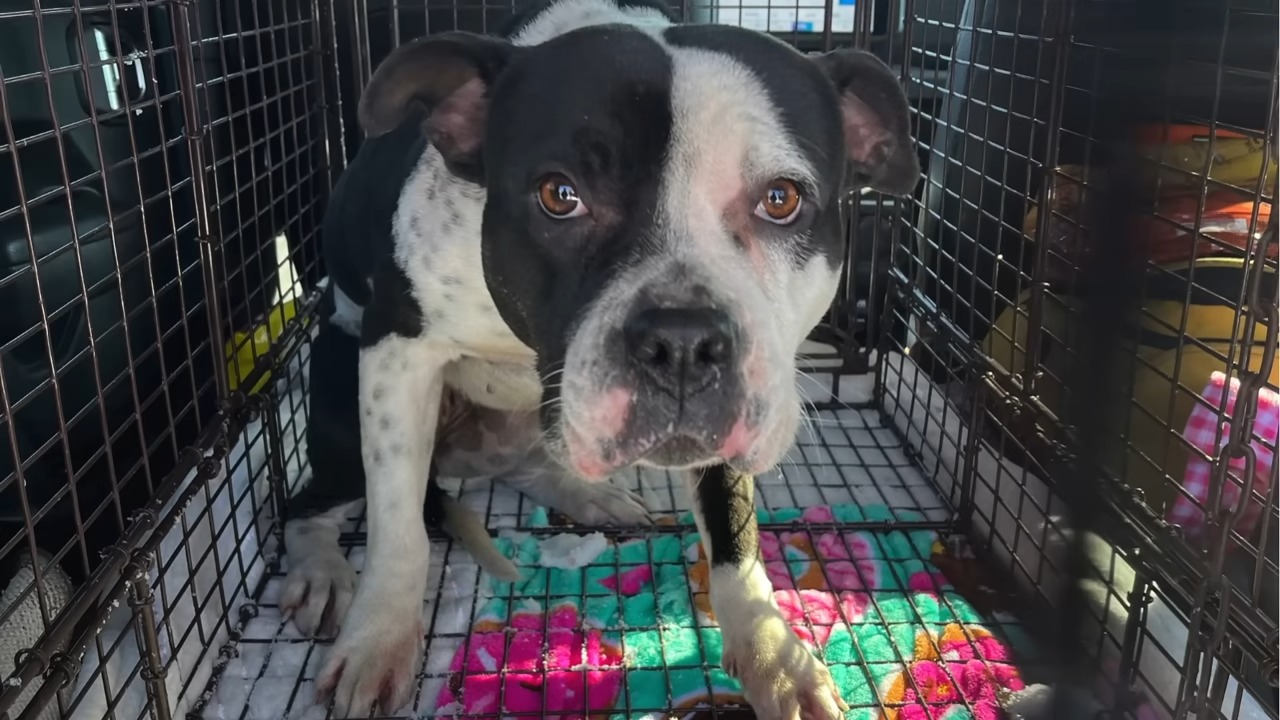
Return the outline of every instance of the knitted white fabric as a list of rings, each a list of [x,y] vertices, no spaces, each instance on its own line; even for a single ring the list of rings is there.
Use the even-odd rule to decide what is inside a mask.
[[[21,562],[18,569],[0,595],[0,617],[8,616],[0,625],[0,678],[8,680],[15,669],[15,656],[21,651],[32,647],[44,631],[45,626],[38,594],[33,590],[18,604],[18,600],[35,582],[35,573],[29,557]],[[51,564],[49,556],[38,551],[43,591],[51,618],[61,611],[73,593],[73,586],[66,574],[55,564]],[[16,704],[9,709],[9,717],[18,717],[39,687],[39,678],[31,683],[19,697]],[[35,720],[58,720],[58,703],[52,702],[37,716]]]

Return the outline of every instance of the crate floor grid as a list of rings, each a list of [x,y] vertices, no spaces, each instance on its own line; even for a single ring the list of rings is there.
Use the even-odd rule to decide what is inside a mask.
[[[486,514],[500,546],[521,568],[522,580],[504,585],[482,574],[466,552],[433,537],[428,592],[426,654],[413,702],[394,717],[734,717],[732,706],[741,703],[740,687],[719,668],[720,637],[707,596],[707,568],[687,508],[687,488],[668,473],[645,470],[613,479],[640,495],[665,524],[644,533],[561,526],[555,516],[498,483],[444,483],[472,507]],[[874,410],[845,409],[816,413],[779,470],[758,479],[756,498],[762,525],[762,554],[780,607],[798,634],[830,668],[854,717],[879,718],[888,707],[905,718],[994,718],[1001,697],[1022,688],[1012,648],[1024,653],[1016,620],[1000,614],[985,619],[949,583],[932,560],[942,546],[927,524],[945,519],[944,506]],[[314,703],[314,681],[333,638],[303,639],[276,605],[287,568],[288,556],[268,579],[257,602],[241,609],[242,628],[200,716],[225,720],[269,720],[326,717],[326,709]],[[344,544],[355,570],[362,568],[364,518],[356,513],[344,527]],[[904,529],[850,530],[880,522]],[[571,555],[589,560],[572,568]]]

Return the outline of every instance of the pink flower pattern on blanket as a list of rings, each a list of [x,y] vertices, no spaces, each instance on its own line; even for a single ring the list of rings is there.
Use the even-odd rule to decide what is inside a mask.
[[[932,720],[946,717],[950,708],[967,705],[972,711],[971,720],[998,720],[1001,716],[999,694],[1001,690],[1016,691],[1022,689],[1024,685],[1006,647],[987,631],[977,627],[964,627],[955,623],[947,625],[938,635],[918,631],[916,636],[914,659],[909,663],[910,682],[905,673],[898,673],[881,689],[885,702],[895,708],[888,713],[888,720]]]
[[[1021,689],[1022,685],[1017,672],[1012,666],[986,663],[980,660],[934,661],[914,661],[911,670],[914,683],[908,684],[902,698],[903,706],[899,711],[899,720],[932,720],[937,708],[949,706],[966,702],[972,707],[974,720],[998,720],[1001,716],[997,688]]]
[[[870,603],[869,594],[845,591],[838,594],[817,590],[781,590],[774,593],[775,599],[784,617],[800,637],[808,643],[825,646],[835,626],[859,622],[864,616],[865,611]]]
[[[611,710],[624,679],[623,652],[597,629],[583,629],[576,606],[565,604],[553,608],[544,616],[542,612],[514,611],[506,629],[496,628],[490,632],[473,632],[467,640],[466,652],[455,655],[449,671],[456,677],[465,678],[459,687],[444,687],[439,698],[441,706],[460,702],[460,712],[470,715],[496,716],[506,708],[545,710],[545,717],[561,720],[580,719],[592,713]]]
[[[842,535],[834,532],[820,533],[815,537],[803,532],[766,532],[761,532],[761,556],[773,587],[775,600],[783,616],[802,639],[811,644],[825,646],[835,626],[861,622],[871,599],[867,593],[858,591],[877,586],[879,568],[868,540],[860,535]],[[830,511],[826,508],[812,508],[802,516],[804,520],[817,523],[830,522]],[[797,580],[803,588],[797,590]]]
[[[761,553],[767,575],[776,591],[815,588],[830,590],[833,595],[844,592],[880,587],[882,562],[872,541],[865,533],[839,533],[832,531],[813,534],[799,531],[778,533],[766,531],[761,533]],[[835,520],[828,507],[815,507],[807,510],[802,517],[804,521],[814,523],[830,523]]]

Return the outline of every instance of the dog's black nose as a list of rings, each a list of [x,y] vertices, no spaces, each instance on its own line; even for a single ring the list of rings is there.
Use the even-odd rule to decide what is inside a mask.
[[[731,369],[736,359],[737,346],[734,324],[726,312],[709,308],[648,308],[633,314],[623,328],[628,353],[637,369],[645,375],[659,388],[677,397],[689,397],[709,388]]]

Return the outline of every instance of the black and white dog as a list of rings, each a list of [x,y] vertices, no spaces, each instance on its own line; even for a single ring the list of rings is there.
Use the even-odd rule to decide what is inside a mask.
[[[638,525],[649,519],[639,499],[603,480],[631,464],[682,469],[689,478],[697,522],[711,562],[711,602],[724,633],[724,659],[760,718],[838,718],[842,704],[828,673],[784,623],[758,557],[752,475],[774,467],[793,441],[802,408],[795,387],[795,353],[833,299],[844,255],[840,196],[852,185],[898,194],[911,192],[919,177],[905,97],[887,66],[857,50],[807,56],[766,35],[733,27],[676,25],[655,0],[548,0],[521,13],[504,38],[444,33],[400,47],[379,66],[360,101],[360,119],[369,136],[333,193],[322,236],[331,280],[321,330],[312,350],[309,449],[314,478],[292,504],[285,531],[290,573],[280,602],[304,632],[341,630],[316,683],[341,716],[396,710],[407,700],[421,661],[428,550],[423,507],[497,575],[513,574],[477,520],[435,489],[434,476],[499,477],[581,522]],[[368,557],[359,584],[337,545],[339,509],[362,496],[368,504]]]

